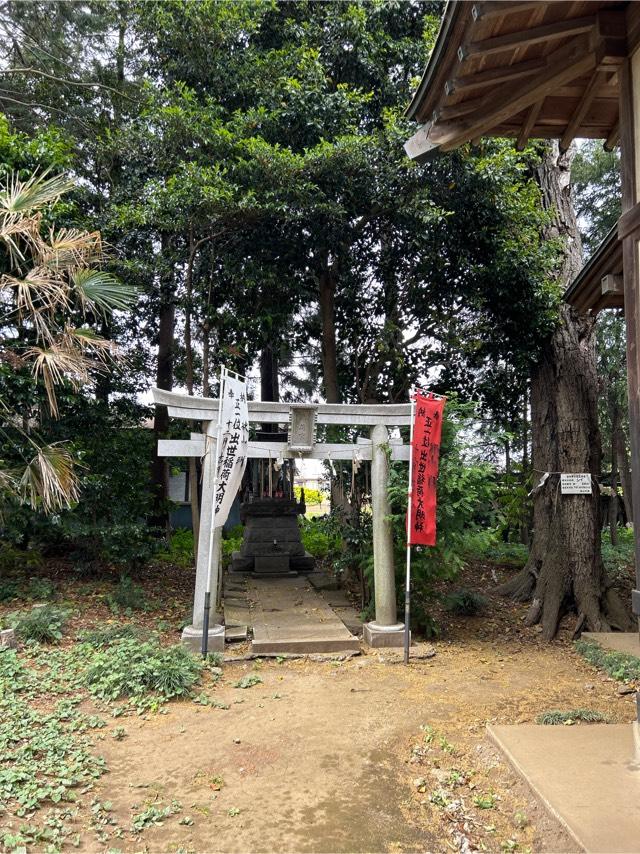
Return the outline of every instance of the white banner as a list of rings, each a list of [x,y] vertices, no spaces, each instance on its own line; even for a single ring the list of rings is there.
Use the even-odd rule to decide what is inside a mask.
[[[214,523],[215,527],[222,527],[227,519],[233,502],[240,487],[246,466],[249,434],[248,406],[246,382],[225,372],[221,392],[222,396],[221,421],[219,432],[220,440],[216,472],[217,484],[215,495],[215,510]]]

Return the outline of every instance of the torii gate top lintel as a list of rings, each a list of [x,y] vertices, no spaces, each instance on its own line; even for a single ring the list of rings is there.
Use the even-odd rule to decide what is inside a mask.
[[[314,406],[317,410],[317,423],[322,424],[361,426],[373,426],[380,424],[389,427],[409,426],[411,418],[411,404],[329,404],[325,403],[311,404],[301,404],[278,402],[248,401],[250,423],[284,423],[288,421],[290,410],[300,406]],[[186,419],[209,421],[217,417],[219,403],[218,399],[191,396],[153,388],[152,392],[154,403],[167,406],[170,416]]]

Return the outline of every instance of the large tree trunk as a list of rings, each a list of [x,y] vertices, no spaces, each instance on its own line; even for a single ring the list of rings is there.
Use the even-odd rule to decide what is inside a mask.
[[[319,302],[322,330],[322,358],[325,396],[327,403],[339,403],[339,393],[337,371],[337,352],[335,322],[335,291],[336,285],[334,270],[327,261],[321,270],[319,276]]]
[[[163,270],[160,276],[160,295],[156,384],[158,388],[171,391],[173,384],[174,334],[175,321],[174,280],[173,261],[167,257],[170,242],[163,235],[162,244],[162,258]],[[168,501],[169,497],[169,469],[167,460],[157,455],[157,444],[159,439],[167,437],[169,429],[169,416],[167,406],[156,406],[154,418],[154,444],[151,471],[152,491],[154,502],[154,510],[151,524],[169,531]]]
[[[619,421],[617,430],[614,435],[617,463],[620,475],[627,524],[633,523],[633,510],[632,497],[631,476],[625,432],[620,421]]]
[[[601,517],[597,478],[600,474],[601,446],[597,415],[597,381],[594,320],[563,303],[558,326],[545,346],[539,363],[533,375],[531,388],[532,464],[538,485],[534,498],[533,538],[528,562],[523,571],[500,589],[520,601],[532,601],[526,619],[527,625],[542,624],[543,636],[547,641],[555,637],[560,619],[569,610],[575,610],[578,616],[577,628],[601,631],[627,627],[628,620],[624,610],[607,584],[601,556]],[[561,268],[558,272],[559,283],[566,288],[581,266],[581,247],[569,186],[571,155],[559,155],[556,143],[550,149],[538,171],[544,206],[553,215],[544,238],[563,240],[565,247]],[[592,495],[561,495],[560,472],[589,472],[592,476]]]
[[[611,543],[614,547],[618,545],[618,493],[617,489],[618,483],[618,472],[615,440],[616,420],[620,417],[614,414],[613,427],[611,437],[611,494],[608,516]]]

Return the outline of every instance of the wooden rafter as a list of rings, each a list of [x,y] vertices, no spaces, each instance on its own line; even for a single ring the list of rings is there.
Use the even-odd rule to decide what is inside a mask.
[[[597,19],[594,15],[570,20],[560,23],[551,23],[511,33],[485,39],[465,45],[460,47],[459,55],[461,59],[480,54],[486,56],[494,53],[528,46],[532,44],[578,35],[595,30]]]
[[[555,88],[566,84],[594,70],[595,66],[595,55],[589,43],[583,36],[579,36],[568,45],[562,46],[547,58],[547,70],[524,84],[516,84],[485,97],[484,103],[472,117],[463,124],[458,124],[458,132],[441,141],[443,150],[450,150],[474,137],[484,134],[523,110],[533,105]]]
[[[480,106],[482,99],[479,98],[465,100],[451,105],[445,105],[439,108],[434,112],[433,121],[445,121],[472,113]]]
[[[600,88],[606,80],[606,72],[601,69],[597,69],[591,78],[560,140],[560,147],[561,151],[566,151],[575,137],[588,111]]]
[[[618,120],[613,127],[611,131],[606,139],[604,143],[604,149],[607,151],[611,151],[619,143],[620,137],[620,124]]]
[[[511,2],[504,2],[504,0],[488,0],[485,2],[475,3],[472,8],[472,15],[475,20],[486,20],[526,11],[541,6],[540,0],[511,0]]]
[[[516,143],[516,148],[518,151],[522,151],[526,145],[532,130],[540,114],[544,101],[544,97],[539,100],[530,107],[524,123],[518,135]]]
[[[508,81],[532,74],[543,69],[546,64],[545,59],[535,59],[500,67],[483,70],[476,73],[453,78],[445,84],[445,91],[449,95],[456,91],[461,91],[472,88],[476,88]]]

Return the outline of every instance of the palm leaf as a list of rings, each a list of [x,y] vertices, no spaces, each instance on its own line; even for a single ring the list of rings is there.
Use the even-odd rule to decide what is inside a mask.
[[[28,214],[40,210],[56,200],[74,187],[74,182],[63,174],[48,177],[49,169],[41,173],[35,173],[26,180],[21,180],[16,172],[12,174],[4,188],[0,189],[0,211],[16,214]]]
[[[135,300],[137,295],[136,289],[119,281],[116,277],[106,272],[93,269],[80,269],[72,275],[72,283],[76,293],[85,311],[89,310],[99,313],[107,314],[114,310],[125,310],[131,307]]]
[[[33,508],[41,507],[47,513],[72,506],[79,499],[79,484],[74,469],[74,461],[67,448],[59,443],[37,448],[37,452],[24,471],[18,485],[19,496]]]
[[[76,388],[89,380],[88,363],[81,351],[71,349],[59,344],[53,344],[47,348],[33,347],[28,349],[25,354],[26,358],[33,361],[33,374],[36,379],[41,379],[45,388],[51,413],[55,418],[58,414],[58,410],[55,387],[68,380]]]
[[[99,336],[94,330],[86,327],[74,328],[67,326],[64,330],[62,341],[63,345],[70,349],[77,348],[81,351],[91,353],[102,361],[106,361],[110,356],[114,356],[117,352],[117,345],[112,341]]]
[[[43,244],[41,262],[51,268],[64,271],[74,267],[88,267],[91,263],[103,257],[103,248],[101,236],[99,231],[88,232],[75,229],[60,229],[56,231],[51,230],[48,244]]]

